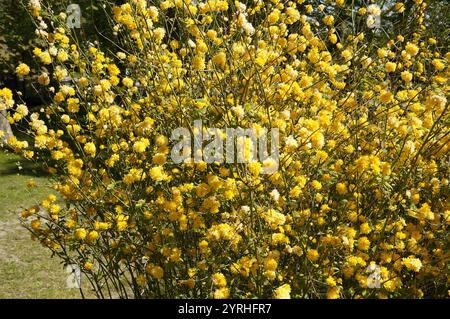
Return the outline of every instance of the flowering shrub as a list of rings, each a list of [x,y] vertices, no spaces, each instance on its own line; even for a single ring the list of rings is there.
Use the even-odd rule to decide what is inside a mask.
[[[65,14],[56,15],[38,1],[31,1],[30,9],[37,22],[37,35],[44,44],[33,52],[42,69],[36,70],[39,84],[52,91],[53,101],[40,112],[29,114],[25,104],[14,105],[9,89],[0,89],[0,109],[8,109],[10,123],[25,123],[33,143],[10,138],[9,143],[19,154],[44,161],[55,178],[54,189],[61,197],[52,194],[39,205],[23,211],[23,221],[35,238],[68,263],[79,265],[99,297],[294,298],[338,298],[447,296],[448,279],[449,172],[450,120],[447,102],[450,53],[438,51],[437,39],[427,37],[425,0],[408,1],[413,11],[405,33],[388,37],[383,32],[383,13],[401,17],[405,4],[398,2],[380,7],[370,2],[354,7],[351,1],[286,1],[177,0],[155,1],[131,0],[110,9],[117,51],[103,52],[101,45],[77,43],[76,30],[66,29]],[[271,161],[236,164],[187,160],[177,165],[171,159],[171,132],[178,127],[189,127],[199,118],[205,127],[279,128],[279,170],[268,175],[259,174]],[[23,76],[31,71],[26,65],[18,65],[17,72]],[[351,22],[342,20],[344,13],[352,16]]]

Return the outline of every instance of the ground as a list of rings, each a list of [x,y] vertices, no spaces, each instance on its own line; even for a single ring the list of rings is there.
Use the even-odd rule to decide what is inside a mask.
[[[37,242],[31,240],[29,232],[20,225],[19,218],[21,208],[28,207],[39,203],[41,199],[50,193],[48,177],[36,170],[34,166],[15,155],[0,149],[0,298],[81,298],[78,289],[68,289],[66,284],[67,276],[66,270],[57,258],[52,258],[49,250],[44,248]],[[35,181],[36,187],[30,189],[25,185],[30,178]]]

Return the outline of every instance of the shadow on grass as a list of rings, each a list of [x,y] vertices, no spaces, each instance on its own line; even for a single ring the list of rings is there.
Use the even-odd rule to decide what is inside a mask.
[[[50,175],[44,168],[43,164],[38,162],[38,163],[21,157],[5,149],[0,149],[0,176],[15,175],[20,174],[20,175],[40,177],[45,177]]]

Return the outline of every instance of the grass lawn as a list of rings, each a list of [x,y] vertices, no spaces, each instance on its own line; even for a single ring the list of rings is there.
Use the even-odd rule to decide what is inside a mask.
[[[31,241],[29,232],[21,226],[18,219],[21,209],[39,203],[39,201],[50,193],[48,178],[41,173],[39,174],[30,163],[23,161],[17,156],[0,149],[0,298],[80,298],[79,290],[66,288],[67,272],[57,258],[51,258],[49,250],[42,247],[39,242]],[[30,189],[26,187],[26,182],[31,179],[35,181],[36,187]]]

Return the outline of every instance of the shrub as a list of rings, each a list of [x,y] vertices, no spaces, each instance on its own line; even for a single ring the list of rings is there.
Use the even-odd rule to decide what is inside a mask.
[[[7,106],[10,121],[25,124],[34,141],[29,144],[11,137],[9,144],[25,157],[43,160],[55,179],[54,188],[61,198],[51,195],[22,214],[24,223],[36,239],[67,263],[79,265],[99,297],[285,298],[442,297],[447,295],[448,274],[449,172],[448,52],[439,52],[436,39],[427,37],[426,1],[407,2],[412,14],[404,34],[386,35],[383,29],[383,14],[402,19],[402,3],[367,7],[366,2],[354,6],[348,1],[246,1],[246,5],[228,0],[191,1],[187,0],[148,1],[132,0],[109,9],[117,50],[103,51],[101,46],[77,42],[76,31],[65,28],[65,14],[56,15],[37,1],[31,1],[31,10],[37,21],[37,33],[45,45],[32,51],[42,68],[36,71],[41,85],[48,86],[50,77],[60,83],[50,88],[54,100],[39,113],[27,114],[25,105]],[[196,135],[193,122],[200,119],[205,127],[279,128],[279,170],[266,176],[260,173],[266,163],[211,163],[190,160],[177,164],[171,160],[172,130],[183,126]]]

